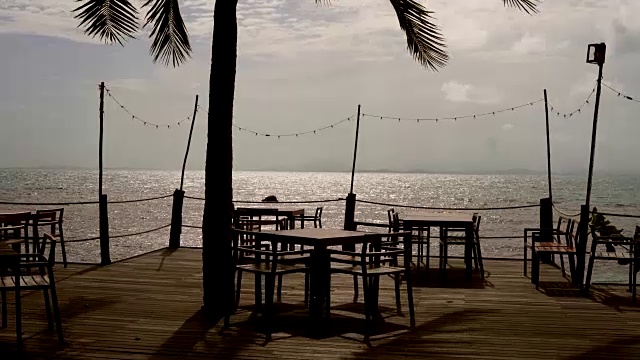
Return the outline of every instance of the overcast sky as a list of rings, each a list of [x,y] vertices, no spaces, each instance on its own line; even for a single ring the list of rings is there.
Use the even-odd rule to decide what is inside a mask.
[[[323,127],[355,114],[360,103],[363,113],[415,118],[451,117],[503,109],[541,99],[544,87],[548,90],[550,103],[561,113],[569,113],[581,105],[594,87],[598,66],[585,63],[587,44],[604,41],[608,45],[604,81],[626,94],[640,99],[640,0],[544,1],[535,17],[502,6],[501,0],[430,1],[425,4],[434,14],[447,40],[451,63],[435,74],[412,60],[390,4],[384,0],[334,0],[331,6],[316,6],[313,1],[239,0],[239,49],[234,122],[241,127],[272,134],[296,133]],[[193,58],[178,70],[151,63],[146,29],[124,47],[105,45],[83,35],[69,11],[79,3],[68,0],[0,0],[0,167],[76,166],[96,168],[98,148],[98,83],[103,80],[116,98],[141,119],[160,124],[173,124],[191,114],[196,93],[205,109],[207,104],[213,0],[184,0],[182,6],[194,47]],[[454,121],[402,121],[365,117],[361,118],[358,169],[469,171],[517,168],[540,170],[546,169],[544,105],[540,103],[511,112]],[[352,161],[355,120],[309,135],[282,138],[257,136],[234,129],[235,169],[349,169]],[[188,134],[188,124],[159,129],[133,120],[107,97],[105,127],[105,167],[180,169]],[[608,171],[640,172],[640,103],[622,99],[603,87],[595,168]],[[550,116],[554,171],[579,171],[587,168],[594,100],[570,118]],[[203,169],[206,140],[206,113],[200,112],[197,119],[189,162],[190,169]]]

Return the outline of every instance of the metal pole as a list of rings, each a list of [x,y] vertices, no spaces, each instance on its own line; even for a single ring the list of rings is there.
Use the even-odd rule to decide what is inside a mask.
[[[190,129],[187,146],[183,163],[181,176],[180,189],[182,192],[183,188],[184,178],[186,166],[187,161],[192,137],[193,130],[196,119],[198,105],[198,101],[199,97],[197,94],[196,96],[194,108]]]
[[[104,94],[105,86],[103,81],[99,87],[100,93],[99,116],[99,199],[103,193],[103,185],[102,187],[103,181],[103,131],[104,109]]]
[[[361,106],[360,104],[358,105],[357,116],[356,130],[355,137],[355,141],[354,152],[352,170],[351,178],[350,193],[353,193],[354,181],[355,169],[356,165],[357,149],[358,144],[359,128],[360,114]]]
[[[548,90],[544,89],[545,114],[546,122],[546,130],[547,152],[547,160],[548,182],[549,198],[552,202],[552,191],[551,168],[551,153],[550,140],[549,117],[548,104],[547,95],[547,91]]]
[[[586,200],[585,204],[588,210],[590,208],[590,203],[592,183],[593,169],[595,153],[596,138],[597,130],[597,126],[599,107],[601,91],[601,84],[603,69],[603,62],[598,62],[599,70],[597,83],[596,98],[595,102],[593,123],[592,130],[591,147],[589,168]]]

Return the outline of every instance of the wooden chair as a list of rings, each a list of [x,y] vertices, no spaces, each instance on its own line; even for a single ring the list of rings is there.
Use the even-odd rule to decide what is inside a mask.
[[[297,217],[295,218],[300,220],[302,225],[303,224],[307,222],[312,222],[314,226],[314,228],[322,228],[322,217],[323,207],[321,206],[316,208],[315,213],[316,214],[307,216],[306,215]]]
[[[240,246],[239,241],[240,235],[253,235],[246,231],[233,229],[233,243],[232,247],[235,270],[237,274],[236,287],[236,304],[238,304],[240,299],[241,284],[243,272],[248,272],[256,275],[255,290],[255,304],[257,309],[261,308],[262,302],[262,293],[261,278],[265,277],[265,308],[263,313],[269,316],[271,315],[274,295],[276,277],[283,275],[295,273],[301,273],[305,274],[305,305],[308,305],[308,277],[309,275],[307,266],[303,264],[292,264],[286,261],[287,257],[309,254],[310,250],[283,250],[274,242],[267,244],[261,244],[257,242],[252,245],[246,246]]]
[[[382,275],[390,275],[394,280],[397,312],[401,314],[400,287],[403,274],[405,279],[409,279],[406,268],[397,266],[397,257],[404,257],[404,249],[394,246],[382,245],[378,234],[373,234],[362,245],[360,251],[350,251],[333,249],[329,250],[331,262],[331,274],[343,274],[362,278],[365,310],[365,316],[368,326],[373,318],[378,302],[379,280]],[[405,280],[409,302],[410,318],[414,319],[413,297],[411,283]],[[401,237],[411,236],[411,232],[393,232],[388,234],[397,243]],[[411,260],[405,258],[403,263]],[[328,304],[332,303],[329,296]]]
[[[441,269],[447,266],[448,260],[448,247],[451,245],[466,245],[466,237],[464,233],[464,229],[450,229],[442,229],[444,233],[440,241],[440,265]],[[481,217],[478,213],[473,213],[473,242],[472,253],[476,271],[480,270],[482,279],[484,279],[484,269],[481,248],[479,233]],[[458,232],[451,236],[448,233],[452,231]],[[458,233],[462,230],[462,234]]]
[[[14,292],[18,298],[21,291],[27,291],[31,290],[35,291],[42,290],[44,295],[44,299],[45,309],[50,330],[52,330],[54,319],[59,343],[64,343],[64,338],[59,309],[53,268],[55,263],[55,249],[57,240],[49,234],[45,233],[38,253],[26,253],[20,254],[20,262],[16,270],[11,274],[6,274],[0,277],[0,291],[2,299],[2,327],[7,327],[7,292]],[[22,344],[22,340],[21,321],[17,321],[16,326],[18,339],[18,345]],[[21,315],[20,301],[16,301],[17,306],[16,313],[17,319],[21,319]]]
[[[601,260],[617,260],[619,264],[628,265],[629,270],[628,274],[629,290],[632,294],[632,300],[635,304],[637,292],[636,288],[637,282],[637,272],[640,267],[640,249],[637,247],[640,246],[640,239],[626,237],[619,235],[615,235],[603,236],[599,234],[595,228],[591,225],[591,230],[592,240],[587,272],[584,288],[585,293],[589,292],[594,262],[596,259]],[[602,244],[614,251],[601,251]]]
[[[531,279],[538,290],[539,286],[540,255],[558,255],[562,256],[567,254],[569,258],[570,272],[572,278],[575,273],[575,264],[576,248],[575,246],[579,240],[579,222],[575,221],[569,220],[568,231],[566,236],[557,237],[553,237],[554,241],[533,241],[532,252],[532,270]],[[562,267],[563,275],[565,275],[564,265]],[[560,242],[564,237],[565,243]]]
[[[35,241],[39,241],[39,232],[41,226],[49,226],[50,234],[56,238],[60,246],[64,268],[67,268],[67,259],[63,228],[63,220],[64,208],[37,210],[36,211],[32,218],[33,234]]]
[[[30,241],[28,240],[33,240],[29,233],[32,217],[31,212],[19,212],[17,213],[4,213],[0,214],[0,227],[15,227],[12,231],[3,230],[0,234],[0,241],[5,241],[15,243],[24,243],[25,252],[30,252],[29,246]],[[36,243],[32,241],[32,252],[37,252]]]
[[[560,216],[558,220],[556,229],[528,228],[524,228],[524,253],[523,272],[526,277],[527,275],[527,270],[528,250],[531,249],[535,241],[541,241],[539,238],[547,234],[553,242],[561,243],[562,238],[564,238],[566,243],[570,230],[572,219]],[[561,257],[562,266],[564,269],[564,264],[562,256]],[[549,240],[548,238],[546,239],[542,239],[542,241]]]

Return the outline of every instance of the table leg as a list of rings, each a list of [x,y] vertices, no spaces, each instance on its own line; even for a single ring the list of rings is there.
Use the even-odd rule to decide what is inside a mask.
[[[321,325],[322,325],[323,315],[328,312],[324,307],[329,305],[327,302],[330,280],[330,259],[326,248],[315,248],[311,254],[310,283],[309,313],[314,331],[315,329]]]
[[[407,288],[408,301],[409,305],[410,313],[410,324],[412,328],[415,327],[415,319],[413,299],[412,285],[411,278],[411,265],[412,251],[411,247],[412,239],[412,235],[407,236],[403,237],[404,249],[404,258],[403,262],[405,269],[405,280]]]
[[[465,227],[465,250],[464,254],[465,272],[465,280],[472,280],[472,258],[474,238],[473,227]]]

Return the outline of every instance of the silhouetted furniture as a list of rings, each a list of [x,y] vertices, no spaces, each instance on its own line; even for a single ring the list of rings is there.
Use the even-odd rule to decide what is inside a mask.
[[[63,220],[64,208],[58,208],[56,209],[48,209],[38,210],[32,215],[33,233],[34,241],[39,241],[40,227],[43,226],[49,226],[49,234],[55,237],[60,246],[64,268],[67,268],[67,259],[63,228]]]
[[[255,286],[255,300],[256,308],[261,308],[262,300],[262,290],[261,281],[263,276],[265,280],[265,308],[263,313],[267,316],[271,316],[276,276],[280,276],[295,273],[304,273],[308,278],[308,269],[306,265],[292,264],[284,261],[287,256],[294,256],[306,254],[309,250],[296,251],[282,250],[278,245],[277,241],[273,239],[267,243],[259,240],[250,245],[242,246],[239,240],[241,236],[255,236],[256,232],[252,232],[235,229],[233,231],[233,243],[232,247],[235,270],[237,273],[236,303],[239,303],[242,277],[243,272],[253,273],[256,277]],[[308,299],[307,288],[305,288],[305,305]]]
[[[295,228],[295,219],[301,216],[304,216],[305,212],[303,208],[291,208],[286,206],[275,208],[270,208],[255,206],[257,207],[239,207],[234,210],[234,218],[246,217],[255,220],[253,224],[261,224],[261,226],[272,225],[278,230],[282,229]]]
[[[440,230],[445,232],[441,235],[440,248],[440,267],[446,267],[448,263],[448,249],[450,245],[466,245],[466,240],[464,236],[464,229],[445,228]],[[481,277],[484,280],[484,269],[481,249],[479,233],[481,218],[480,214],[474,213],[473,216],[473,229],[474,233],[473,248],[473,258],[476,271],[480,269]]]
[[[322,217],[323,207],[321,206],[316,208],[314,215],[310,216],[302,215],[296,218],[301,221],[301,227],[304,228],[304,226],[305,222],[309,222],[313,223],[314,228],[322,228]],[[294,221],[297,219],[293,219]]]
[[[6,228],[0,234],[0,241],[4,240],[10,242],[24,244],[25,252],[29,252],[29,244],[30,240],[33,240],[29,233],[32,216],[30,212],[19,212],[15,213],[0,213],[0,227]],[[31,241],[32,243],[33,252],[37,251],[36,247],[37,245],[35,241]],[[9,231],[10,227],[15,227]]]
[[[619,235],[603,236],[599,234],[595,228],[591,225],[591,230],[592,240],[587,272],[584,288],[585,292],[588,293],[590,286],[594,263],[595,259],[602,260],[617,260],[619,264],[628,266],[628,276],[629,290],[632,294],[632,300],[635,304],[637,291],[636,287],[637,283],[637,271],[640,265],[639,252],[638,246],[640,246],[639,239],[626,237]],[[615,251],[606,251],[606,247],[611,247]],[[602,251],[602,246],[605,246],[605,251]]]
[[[472,214],[458,213],[417,213],[404,215],[400,219],[403,223],[403,231],[411,231],[414,229],[433,227],[463,229],[465,234],[465,248],[464,252],[465,274],[465,280],[471,280],[472,276],[472,256],[474,244],[474,237],[473,218]],[[444,234],[442,230],[440,233],[441,241]],[[444,267],[442,274],[442,276],[447,268]]]
[[[525,228],[524,233],[524,257],[523,270],[525,277],[527,274],[528,248],[530,250],[535,242],[547,242],[549,241],[557,243],[561,243],[563,238],[567,244],[569,234],[571,230],[572,219],[560,216],[558,220],[556,229],[529,228]],[[563,254],[560,254],[561,263],[564,275],[564,265]]]
[[[536,238],[540,239],[540,237],[532,237],[533,244],[532,249],[532,269],[531,280],[536,286],[537,290],[539,287],[539,279],[540,255],[568,255],[570,268],[571,277],[575,276],[575,261],[576,249],[575,245],[579,241],[579,222],[575,222],[570,219],[567,233],[557,237],[552,237],[553,241],[535,241]],[[564,245],[562,242],[563,238],[565,241]],[[565,275],[564,270],[564,265],[563,268],[563,275]]]
[[[22,348],[21,291],[42,290],[44,295],[44,303],[49,327],[52,331],[54,319],[59,342],[64,343],[64,337],[61,322],[53,269],[55,262],[55,250],[56,240],[49,234],[45,233],[37,253],[11,254],[5,245],[4,249],[0,250],[0,263],[4,265],[5,259],[11,258],[11,271],[3,273],[0,277],[0,290],[2,298],[2,325],[6,328],[7,320],[7,292],[14,292],[16,305],[16,330],[18,347]]]
[[[368,325],[373,317],[377,314],[379,284],[380,276],[387,275],[393,278],[395,286],[396,305],[398,313],[401,314],[400,288],[401,276],[405,275],[408,297],[412,299],[412,290],[411,283],[407,274],[409,267],[398,267],[398,257],[404,257],[406,251],[398,246],[393,246],[389,243],[399,243],[399,238],[411,238],[411,232],[393,232],[384,235],[387,240],[383,242],[379,234],[367,234],[359,252],[331,249],[329,251],[332,274],[344,274],[352,276],[361,277],[363,281],[365,316]],[[409,300],[410,318],[414,318],[413,301]],[[403,262],[410,263],[410,258],[405,258]],[[331,303],[329,291],[327,301]],[[330,314],[327,309],[327,317]]]

